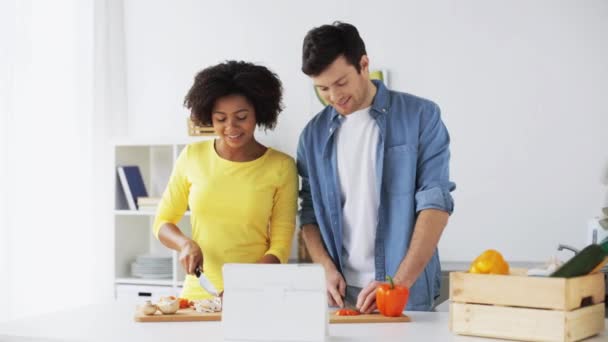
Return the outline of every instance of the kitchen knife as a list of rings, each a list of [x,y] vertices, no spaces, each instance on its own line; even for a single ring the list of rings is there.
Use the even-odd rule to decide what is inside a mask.
[[[199,282],[202,288],[206,290],[207,292],[216,297],[220,296],[219,295],[218,291],[216,289],[209,279],[205,276],[204,272],[200,272],[200,267],[195,268],[195,273],[199,280]]]
[[[347,309],[357,311],[359,312],[359,310],[356,306],[356,303],[351,302],[345,298],[343,298],[344,308],[345,309]]]
[[[356,293],[349,293],[353,290],[349,291],[349,287],[347,286],[345,290],[345,295],[342,299],[344,304],[344,308],[354,310],[359,312],[359,310],[356,306],[357,297],[353,295]]]

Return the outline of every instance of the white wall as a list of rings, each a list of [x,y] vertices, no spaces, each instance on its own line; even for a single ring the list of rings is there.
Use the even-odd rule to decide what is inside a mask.
[[[0,291],[4,296],[4,304],[0,314],[0,321],[69,308],[113,298],[113,241],[112,220],[107,214],[111,209],[111,181],[109,163],[107,138],[112,132],[113,117],[104,113],[112,111],[117,91],[110,94],[97,90],[112,82],[113,74],[105,64],[108,60],[104,53],[109,49],[101,43],[108,36],[95,25],[107,17],[96,14],[111,1],[76,0],[53,2],[38,0],[0,2],[0,121]]]
[[[6,307],[10,318],[14,318],[76,306],[92,301],[95,273],[89,264],[97,257],[89,252],[94,245],[90,198],[92,198],[90,173],[92,160],[89,143],[92,93],[87,85],[91,78],[91,40],[85,23],[90,23],[92,18],[91,2],[66,1],[61,3],[35,2],[15,2],[14,16],[16,33],[15,43],[11,48],[13,52],[12,107],[6,122],[9,127],[6,150],[8,163],[4,169],[7,187],[3,189],[7,206],[6,217],[1,221],[7,228],[8,252],[8,272],[1,274],[8,287]]]
[[[0,113],[7,113],[4,115],[0,115],[0,190],[0,218],[1,222],[5,222],[8,216],[8,198],[2,194],[9,185],[7,169],[8,161],[7,148],[9,144],[8,133],[8,125],[9,117],[12,113],[12,92],[13,72],[12,67],[14,59],[12,51],[8,49],[0,49]],[[14,20],[10,14],[15,13],[15,4],[11,2],[0,2],[0,46],[14,46],[14,39],[15,29]],[[3,278],[8,274],[9,266],[8,249],[9,249],[7,224],[0,224],[0,272],[2,272],[0,283],[0,293],[7,294],[9,289],[8,282]],[[9,309],[0,310],[0,322],[9,318]]]
[[[282,114],[276,131],[262,138],[264,142],[292,154],[296,148],[298,134],[311,116],[311,82],[299,71],[302,39],[310,28],[339,19],[357,25],[366,43],[372,67],[389,69],[392,88],[430,98],[439,104],[452,137],[452,178],[457,183],[455,212],[440,244],[443,260],[469,260],[486,248],[498,248],[509,260],[543,260],[549,257],[560,242],[584,246],[587,219],[598,214],[607,189],[600,184],[602,166],[608,159],[607,143],[608,110],[603,101],[608,89],[608,1],[490,1],[476,0],[440,1],[243,1],[158,1],[128,0],[125,5],[128,118],[128,134],[132,136],[180,136],[185,134],[185,111],[181,104],[196,71],[227,59],[241,59],[265,64],[279,74],[284,84],[286,109]]]

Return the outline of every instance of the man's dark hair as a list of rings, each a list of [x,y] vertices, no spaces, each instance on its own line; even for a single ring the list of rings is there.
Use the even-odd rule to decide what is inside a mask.
[[[351,24],[339,22],[335,22],[331,25],[325,25],[314,28],[308,32],[303,41],[302,60],[302,71],[309,76],[316,76],[320,74],[334,61],[341,55],[344,55],[348,63],[354,66],[359,73],[360,71],[360,61],[362,56],[367,54],[364,43],[357,29]]]
[[[283,110],[282,99],[282,85],[277,75],[265,67],[241,61],[228,61],[205,69],[195,76],[194,83],[185,97],[184,106],[191,110],[191,118],[194,123],[208,126],[212,124],[211,116],[214,105],[219,98],[230,95],[242,95],[251,103],[255,110],[256,125],[272,130],[276,125],[278,114]]]

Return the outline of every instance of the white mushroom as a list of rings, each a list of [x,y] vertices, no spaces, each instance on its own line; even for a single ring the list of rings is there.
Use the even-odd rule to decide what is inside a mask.
[[[143,314],[148,315],[154,315],[157,310],[158,309],[156,305],[152,304],[151,301],[147,300],[144,304],[140,306],[140,310]]]
[[[179,300],[177,299],[172,299],[168,297],[162,297],[160,301],[156,305],[160,311],[164,314],[173,314],[178,311],[179,307]]]

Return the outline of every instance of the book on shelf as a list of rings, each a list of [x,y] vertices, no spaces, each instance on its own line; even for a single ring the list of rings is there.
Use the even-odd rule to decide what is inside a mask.
[[[137,210],[141,211],[152,212],[156,212],[158,206],[157,206],[139,205],[139,209]]]
[[[139,167],[137,166],[127,165],[129,166],[117,166],[117,173],[129,210],[137,210],[138,206],[137,201],[138,197],[146,197],[148,196]]]
[[[161,199],[160,197],[139,197],[138,196],[137,201],[139,207],[146,206],[153,206],[155,207],[160,203]]]

